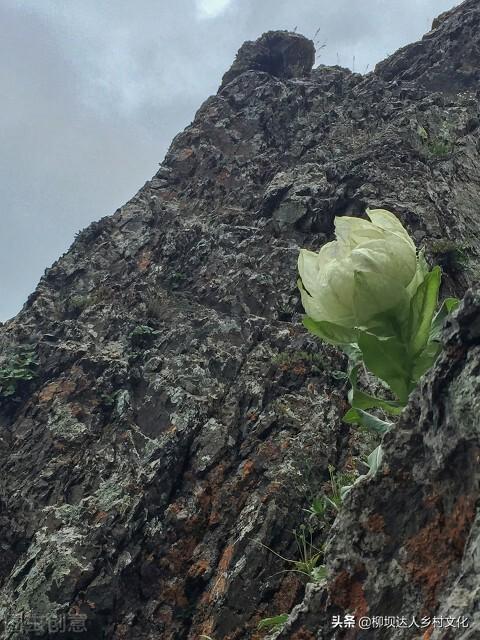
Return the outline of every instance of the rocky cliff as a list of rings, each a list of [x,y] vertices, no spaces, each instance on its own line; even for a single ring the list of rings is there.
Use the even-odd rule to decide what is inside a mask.
[[[346,638],[480,638],[478,525],[479,472],[480,299],[476,289],[480,260],[480,179],[478,83],[480,70],[480,4],[470,0],[437,19],[424,39],[397,52],[365,77],[339,67],[313,67],[314,45],[296,33],[272,32],[242,46],[218,93],[203,103],[191,125],[174,140],[157,174],[122,208],[81,232],[68,252],[48,270],[18,316],[0,328],[0,634],[6,640],[40,637],[122,640],[197,640],[203,633],[215,640],[260,639],[270,632],[257,627],[262,619],[288,613],[290,617],[270,635],[295,640]],[[336,350],[317,342],[303,330],[296,281],[296,260],[300,246],[316,249],[332,237],[335,215],[361,215],[367,206],[394,210],[431,261],[444,269],[444,294],[468,295],[444,331],[445,352],[414,394],[397,427],[385,439],[385,461],[376,476],[357,484],[337,512],[314,513],[315,496],[332,489],[332,478],[359,473],[372,437],[340,421],[346,407],[345,362]],[[377,627],[366,630],[332,625],[333,616],[408,617],[468,617],[469,627]],[[302,571],[299,561],[310,562],[318,572]]]

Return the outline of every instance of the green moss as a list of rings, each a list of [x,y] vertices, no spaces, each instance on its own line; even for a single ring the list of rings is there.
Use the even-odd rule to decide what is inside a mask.
[[[433,241],[430,245],[430,250],[435,262],[447,271],[454,272],[464,271],[469,267],[469,261],[468,248],[466,244],[453,241],[449,239],[440,239]]]
[[[434,156],[438,158],[446,157],[453,152],[454,147],[453,143],[444,139],[438,138],[428,142],[427,147],[430,153]]]
[[[418,124],[417,132],[422,142],[422,144],[428,154],[436,158],[444,158],[449,156],[454,151],[455,145],[452,129],[452,125],[445,121],[440,127],[437,133],[429,132],[422,126]]]
[[[66,311],[71,314],[80,315],[86,308],[92,304],[92,298],[88,295],[84,295],[78,294],[72,296],[67,300],[66,305]]]

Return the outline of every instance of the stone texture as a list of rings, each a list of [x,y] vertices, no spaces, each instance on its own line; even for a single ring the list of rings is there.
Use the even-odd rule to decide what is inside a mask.
[[[421,67],[415,48],[402,50],[366,78],[335,66],[312,69],[313,45],[297,34],[271,33],[243,46],[219,93],[203,103],[192,124],[175,138],[157,174],[122,208],[81,232],[70,249],[46,273],[18,316],[0,328],[0,366],[11,361],[20,344],[35,349],[39,363],[35,379],[20,384],[14,397],[0,397],[0,635],[7,640],[28,638],[10,625],[14,612],[56,616],[72,609],[88,616],[88,638],[113,640],[196,639],[203,633],[217,640],[260,639],[266,634],[256,628],[260,619],[294,610],[283,638],[333,638],[329,617],[333,611],[380,611],[403,602],[407,614],[416,598],[429,611],[476,613],[478,527],[473,515],[478,481],[473,463],[478,424],[473,395],[478,386],[478,303],[472,293],[448,335],[446,353],[414,397],[397,430],[389,438],[384,473],[353,491],[330,534],[331,515],[315,529],[315,546],[328,542],[329,587],[308,584],[282,558],[299,559],[293,530],[305,522],[308,505],[329,479],[328,465],[347,470],[365,451],[365,443],[340,420],[346,408],[346,387],[337,374],[346,364],[336,350],[320,344],[304,332],[296,283],[296,260],[300,246],[316,249],[332,238],[335,215],[361,215],[367,205],[395,210],[431,260],[444,266],[444,294],[462,294],[478,280],[480,167],[476,86],[465,81],[462,52],[469,51],[469,66],[478,70],[478,5],[468,1],[439,21],[427,40],[448,44],[448,84],[426,82],[428,47]],[[435,534],[436,548],[426,542]]]

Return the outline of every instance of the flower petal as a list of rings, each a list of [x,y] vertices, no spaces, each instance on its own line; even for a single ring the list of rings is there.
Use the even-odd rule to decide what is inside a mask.
[[[369,221],[358,218],[345,216],[335,217],[335,231],[338,241],[352,249],[359,244],[374,239],[379,239],[383,236],[383,232]]]
[[[415,250],[404,240],[399,236],[387,234],[383,240],[374,240],[364,244],[356,248],[352,251],[352,261],[354,266],[354,270],[359,271],[369,272],[377,274],[383,274],[397,281],[398,285],[405,287],[411,282],[415,275],[417,263]]]
[[[404,287],[401,286],[396,279],[381,273],[375,274],[375,278],[371,278],[371,274],[363,271],[355,272],[354,305],[356,326],[368,328],[370,320],[382,313],[389,311],[393,309],[402,303],[408,310],[408,304],[409,298]]]
[[[303,284],[306,290],[312,295],[316,289],[319,283],[320,274],[319,273],[319,266],[318,253],[310,251],[305,249],[301,249],[298,258],[298,270]]]
[[[373,210],[367,209],[367,214],[374,225],[382,229],[396,234],[404,238],[411,246],[415,247],[414,243],[406,230],[398,218],[392,213],[384,209],[377,209]]]
[[[300,279],[298,285],[300,291],[302,303],[303,306],[307,315],[314,320],[318,321],[323,321],[327,319],[328,311],[324,306],[321,296],[311,296],[305,289]]]

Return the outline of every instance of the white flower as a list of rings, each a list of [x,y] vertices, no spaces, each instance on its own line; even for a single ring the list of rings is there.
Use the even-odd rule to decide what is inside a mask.
[[[368,326],[368,321],[378,314],[392,309],[414,294],[420,279],[417,273],[417,257],[414,243],[398,219],[388,210],[366,210],[370,221],[351,217],[336,217],[335,222],[336,240],[323,246],[318,253],[302,249],[297,263],[301,279],[300,288],[303,305],[308,316],[317,321],[325,321],[350,328]]]

